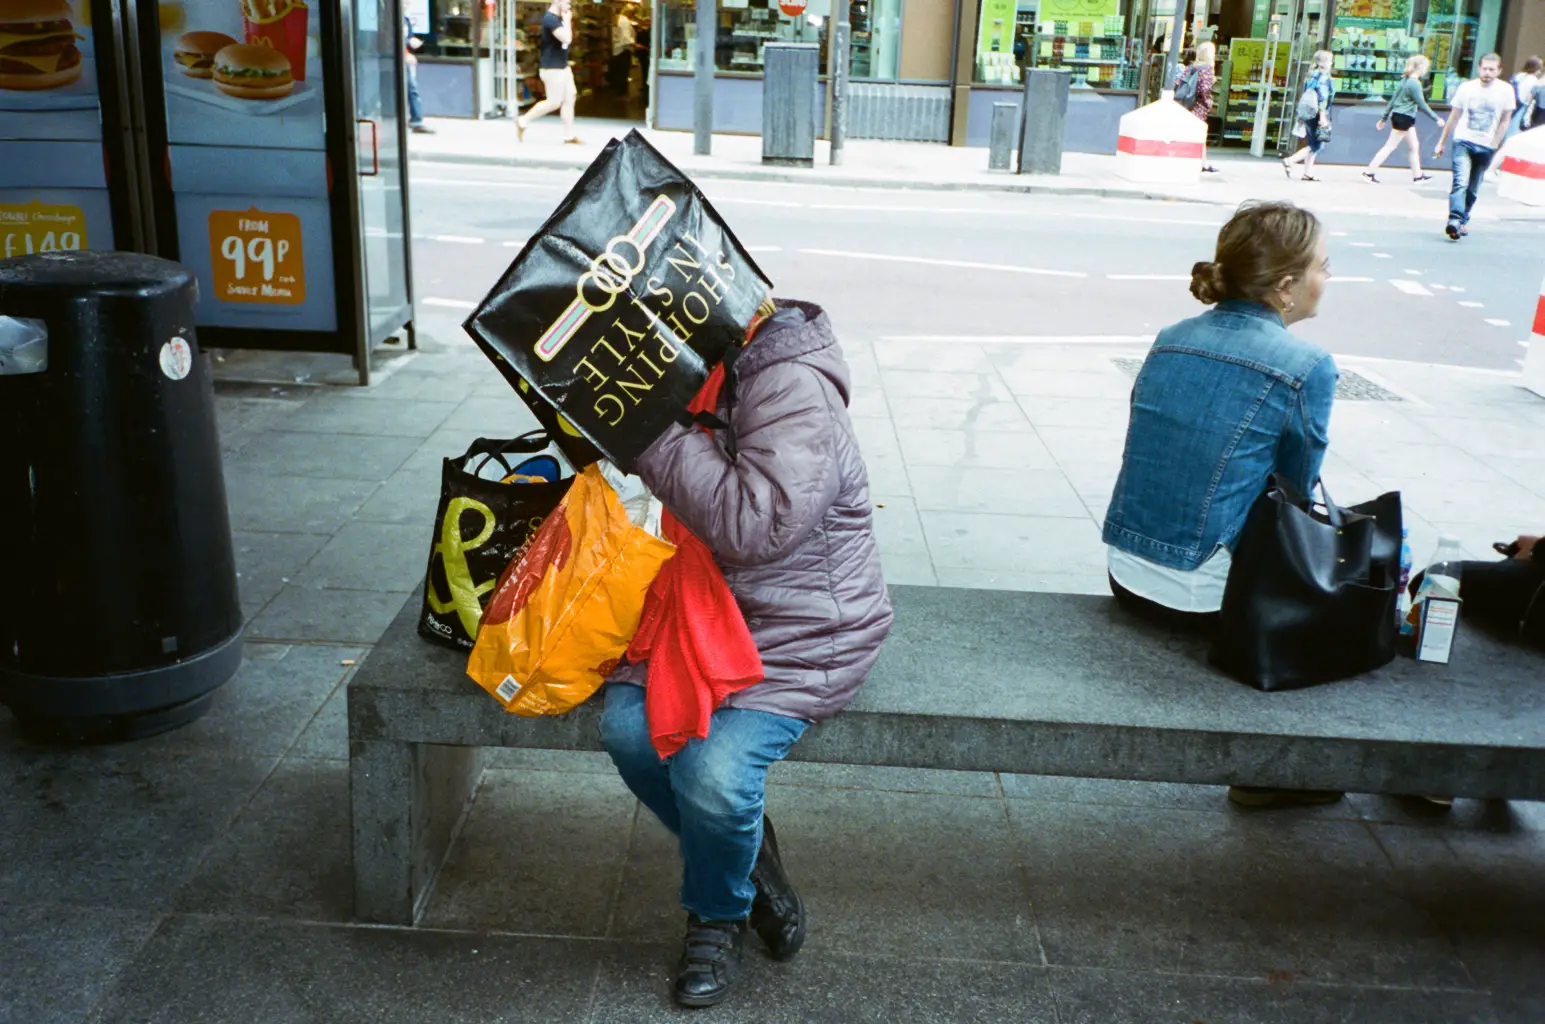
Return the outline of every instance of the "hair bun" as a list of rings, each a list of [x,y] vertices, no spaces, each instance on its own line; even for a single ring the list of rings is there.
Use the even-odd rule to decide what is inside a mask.
[[[1190,290],[1194,297],[1204,304],[1211,305],[1222,301],[1226,294],[1226,289],[1222,264],[1216,262],[1201,261],[1193,264]]]

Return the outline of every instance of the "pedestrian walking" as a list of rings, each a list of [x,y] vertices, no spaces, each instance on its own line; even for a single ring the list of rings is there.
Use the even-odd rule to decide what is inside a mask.
[[[1545,63],[1538,56],[1531,56],[1525,60],[1521,71],[1515,74],[1511,81],[1517,106],[1508,130],[1507,138],[1528,127],[1524,122],[1536,88],[1545,82]]]
[[[671,697],[670,679],[654,676],[653,661],[621,663],[605,685],[600,739],[630,790],[678,838],[683,867],[680,901],[687,914],[685,940],[673,987],[678,1004],[704,1008],[721,1002],[738,977],[747,927],[757,933],[773,960],[788,960],[806,939],[805,909],[781,861],[778,840],[764,810],[766,771],[789,751],[811,723],[834,716],[852,700],[875,662],[893,619],[876,541],[867,472],[846,407],[853,385],[828,315],[812,304],[781,300],[725,374],[713,434],[694,426],[674,426],[640,456],[635,471],[672,516],[710,551],[743,617],[761,662],[762,680],[728,694],[712,713],[706,738],[689,738],[662,759],[652,728],[655,702]],[[691,704],[715,706],[706,692]]]
[[[1484,176],[1505,136],[1516,102],[1511,87],[1498,81],[1501,65],[1500,56],[1492,52],[1481,58],[1477,70],[1477,78],[1462,84],[1453,96],[1449,118],[1434,152],[1434,158],[1441,158],[1450,135],[1455,139],[1452,159],[1453,179],[1450,196],[1450,209],[1445,232],[1449,238],[1456,241],[1468,233],[1468,225]]]
[[[629,91],[631,71],[637,40],[635,27],[625,8],[618,8],[612,32],[612,54],[608,70],[612,88],[620,96],[627,96]]]
[[[1293,204],[1250,202],[1243,205],[1219,232],[1213,260],[1193,265],[1190,292],[1211,310],[1160,330],[1134,383],[1123,460],[1103,528],[1110,587],[1122,610],[1167,628],[1205,634],[1216,629],[1236,546],[1252,506],[1274,473],[1307,494],[1318,480],[1329,442],[1328,429],[1339,372],[1329,352],[1291,333],[1291,326],[1315,315],[1330,276],[1323,231],[1315,215]],[[1341,794],[1231,787],[1230,800],[1251,806],[1332,802]]]
[[[1391,96],[1377,126],[1380,131],[1389,123],[1390,133],[1385,143],[1362,173],[1363,177],[1373,183],[1378,183],[1376,172],[1403,141],[1407,144],[1413,183],[1429,180],[1433,177],[1422,169],[1418,135],[1415,129],[1416,114],[1419,110],[1436,123],[1439,129],[1444,128],[1445,120],[1434,113],[1425,98],[1422,81],[1430,68],[1430,61],[1425,55],[1417,54],[1408,59],[1405,66],[1405,76]]]
[[[1194,51],[1187,51],[1186,66],[1177,75],[1174,85],[1175,99],[1183,106],[1187,107],[1204,125],[1208,124],[1214,105],[1216,46],[1209,41],[1198,45]],[[1207,163],[1204,141],[1203,163],[1202,172],[1216,173],[1216,168]]]
[[[574,110],[577,92],[568,53],[573,37],[571,0],[553,0],[543,18],[540,32],[539,73],[546,96],[523,116],[516,119],[517,137],[522,142],[530,122],[558,110],[565,130],[564,143],[581,144],[582,140],[574,133]]]
[[[1531,130],[1545,124],[1545,73],[1542,73],[1531,93],[1523,98],[1523,108],[1521,112],[1521,130]]]
[[[405,16],[403,20],[404,24],[406,93],[409,117],[409,127],[412,132],[420,134],[433,134],[435,130],[425,125],[417,76],[417,59],[414,51],[422,47],[422,42],[414,33],[411,19]]]
[[[1300,181],[1316,182],[1321,180],[1312,174],[1316,158],[1330,134],[1331,124],[1330,114],[1334,91],[1331,71],[1334,58],[1330,51],[1321,50],[1314,54],[1315,68],[1306,81],[1295,109],[1296,124],[1292,134],[1305,140],[1305,145],[1296,152],[1282,161],[1284,173],[1291,181],[1293,165],[1303,164]]]

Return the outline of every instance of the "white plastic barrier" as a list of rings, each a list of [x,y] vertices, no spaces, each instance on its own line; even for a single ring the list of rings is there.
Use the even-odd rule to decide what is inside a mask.
[[[1523,386],[1545,398],[1545,282],[1542,282],[1537,300],[1531,332],[1531,337],[1524,364],[1522,378]]]
[[[1117,176],[1128,181],[1153,183],[1194,184],[1199,180],[1205,152],[1206,125],[1192,113],[1175,102],[1169,92],[1160,99],[1124,115],[1120,121],[1116,169]]]
[[[1545,206],[1545,126],[1516,134],[1506,143],[1501,152],[1501,165],[1499,169],[1499,195],[1533,206]]]

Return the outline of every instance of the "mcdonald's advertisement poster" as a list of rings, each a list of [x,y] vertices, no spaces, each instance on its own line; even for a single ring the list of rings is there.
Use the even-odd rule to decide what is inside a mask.
[[[463,326],[516,390],[522,379],[608,458],[625,470],[679,417],[725,352],[738,344],[772,285],[697,187],[634,131],[622,140],[612,140]]]

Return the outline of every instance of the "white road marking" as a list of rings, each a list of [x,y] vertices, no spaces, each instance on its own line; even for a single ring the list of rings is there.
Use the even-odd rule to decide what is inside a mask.
[[[1522,347],[1528,348],[1531,342],[1524,340],[1518,341],[1518,345]]]
[[[1022,335],[905,335],[901,336],[882,336],[879,340],[883,342],[907,342],[949,344],[962,343],[975,344],[1047,345],[1110,344],[1138,345],[1151,343],[1156,335],[1052,335],[1044,336]]]
[[[745,246],[746,252],[754,254],[759,253],[774,253],[783,251],[781,246],[762,245],[764,246]]]
[[[549,184],[481,179],[451,179],[427,177],[412,175],[410,181],[411,186],[427,185],[462,186],[480,188],[490,187],[537,190],[556,190],[564,186],[556,184]]]
[[[1460,301],[1457,305],[1467,308],[1483,308],[1483,303],[1474,301]]]
[[[1463,293],[1466,289],[1463,287],[1450,285],[1448,290],[1458,293]]]
[[[1348,232],[1342,231],[1335,231],[1331,232],[1331,237],[1346,237],[1348,234]]]
[[[1352,284],[1373,283],[1376,278],[1361,276],[1334,276],[1330,278],[1330,283]]]
[[[1447,286],[1442,284],[1433,283],[1428,286],[1431,288],[1438,291],[1447,290]]]
[[[1492,318],[1486,318],[1485,322],[1490,325],[1497,327],[1507,327],[1511,326],[1510,321],[1504,319]]]
[[[985,263],[969,261],[961,261],[836,250],[816,249],[799,249],[800,254],[819,256],[948,267],[963,269],[986,270],[1030,275],[1082,279],[1089,275],[1081,272]]]
[[[1372,248],[1375,243],[1369,242],[1353,242],[1349,243],[1354,247],[1367,248]]]
[[[1430,297],[1434,294],[1427,288],[1418,282],[1404,279],[1391,279],[1389,283],[1405,294]]]
[[[1377,252],[1371,254],[1376,258],[1385,259],[1391,259],[1393,258],[1392,254]]]
[[[507,240],[502,243],[503,247],[514,248],[521,248],[526,244],[527,240],[521,239],[523,240]]]
[[[472,310],[477,309],[477,303],[461,300],[427,297],[416,300],[421,305],[455,309]]]
[[[1423,273],[1422,271],[1408,268],[1404,270],[1407,275],[1413,277],[1420,277]]]
[[[744,198],[724,196],[709,196],[709,202],[714,203],[734,203],[785,208],[802,208],[806,205],[800,202],[788,201]]]
[[[420,236],[429,240],[443,243],[466,244],[483,244],[485,239],[478,237],[455,235],[429,235],[427,236]]]
[[[1181,282],[1190,280],[1190,275],[1142,274],[1107,274],[1107,279],[1113,281],[1144,281]]]

